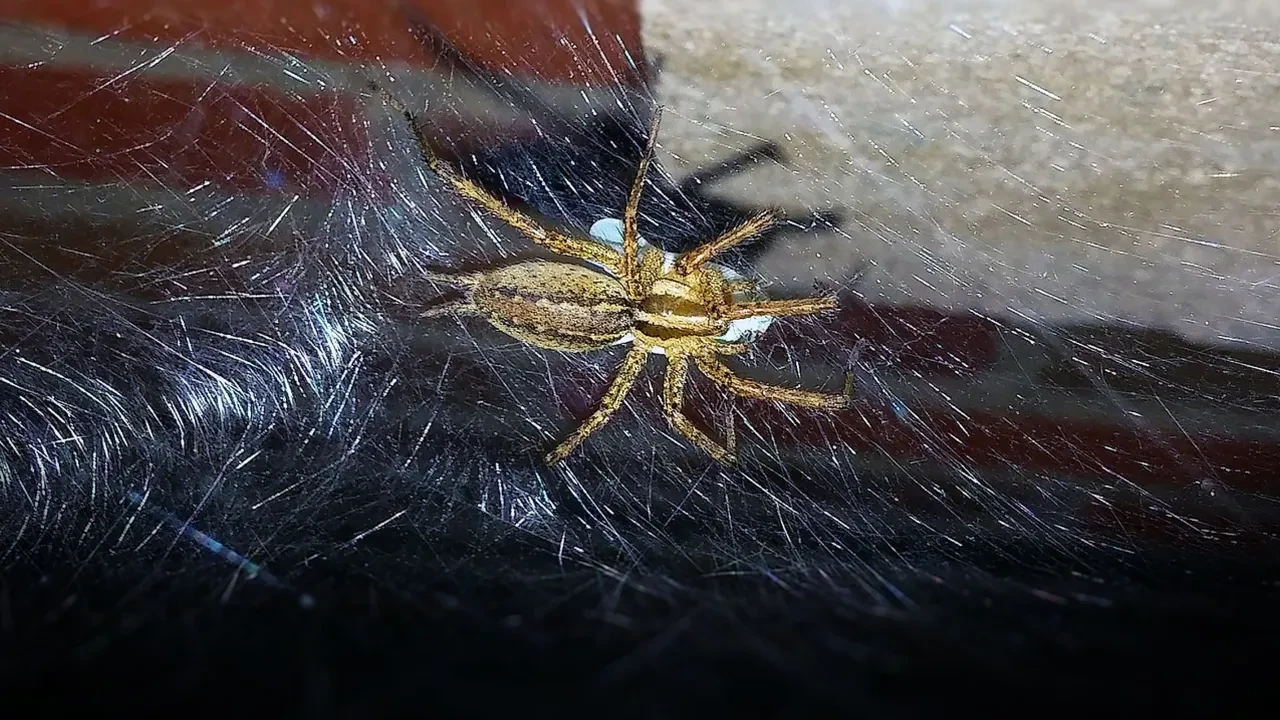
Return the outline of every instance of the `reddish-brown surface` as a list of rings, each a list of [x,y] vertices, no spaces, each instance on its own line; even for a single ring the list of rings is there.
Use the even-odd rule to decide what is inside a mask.
[[[274,190],[305,195],[329,195],[345,184],[373,177],[368,168],[359,170],[369,151],[362,111],[355,98],[339,95],[289,96],[260,87],[226,86],[180,80],[135,78],[107,83],[98,74],[77,69],[0,67],[0,112],[6,116],[5,141],[0,144],[0,171],[33,171],[66,179],[101,183],[123,182],[184,189],[206,182],[229,190],[254,191]]]
[[[321,199],[343,188],[355,188],[370,201],[385,198],[386,178],[380,167],[369,163],[370,140],[362,97],[338,92],[302,96],[279,92],[267,86],[231,86],[202,80],[158,79],[139,74],[111,82],[92,70],[48,66],[23,68],[0,65],[0,115],[6,137],[0,145],[0,172],[36,172],[41,176],[91,183],[127,182],[140,186],[189,188],[207,181],[216,188],[241,192],[282,192]],[[453,151],[464,151],[471,143],[514,142],[537,134],[533,124],[519,121],[502,125],[475,118],[447,116],[427,128],[430,135],[447,138]]]
[[[147,0],[113,0],[103,3],[80,0],[18,0],[0,9],[0,19],[149,44],[192,43],[222,50],[284,51],[306,57],[344,62],[404,62],[421,66],[432,59],[411,33],[407,15],[417,13],[435,25],[474,60],[493,69],[537,77],[545,81],[597,86],[636,81],[628,54],[643,67],[638,6],[633,0],[406,0],[402,9],[392,0],[171,0],[162,4]]]

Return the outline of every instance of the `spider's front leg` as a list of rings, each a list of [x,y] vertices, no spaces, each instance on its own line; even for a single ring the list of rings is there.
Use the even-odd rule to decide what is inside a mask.
[[[404,103],[374,82],[368,82],[370,89],[381,97],[384,102],[403,116],[413,132],[422,158],[433,172],[445,180],[456,193],[483,208],[534,242],[555,253],[599,264],[615,272],[621,272],[621,260],[617,252],[599,243],[577,238],[542,227],[535,220],[512,208],[479,185],[468,179],[439,157],[431,147],[414,115]]]
[[[768,300],[730,305],[722,314],[723,319],[736,320],[765,315],[774,317],[808,315],[834,310],[840,306],[837,296],[826,296],[785,300]]]
[[[450,315],[466,315],[476,313],[477,309],[471,299],[469,297],[459,299],[446,301],[438,303],[429,307],[420,313],[419,318],[432,318]]]
[[[474,288],[483,278],[485,273],[470,273],[427,271],[422,274],[423,278],[433,283],[450,287]]]
[[[618,275],[632,300],[640,300],[647,293],[647,288],[642,286],[638,273],[639,251],[638,209],[642,194],[644,182],[656,148],[656,140],[662,116],[662,109],[659,105],[654,111],[644,149],[629,194],[623,217],[623,248]]]
[[[420,314],[420,318],[431,318],[449,315],[464,315],[476,313],[477,309],[471,297],[471,291],[484,277],[483,273],[462,273],[428,271],[423,274],[430,282],[448,287],[465,289],[466,295],[461,298],[439,302],[429,307]]]
[[[668,365],[664,382],[664,411],[670,423],[676,430],[719,462],[726,465],[732,465],[736,460],[736,434],[733,430],[731,413],[727,437],[727,447],[716,442],[700,429],[683,413],[684,393],[688,375],[688,358],[682,353],[668,352]]]

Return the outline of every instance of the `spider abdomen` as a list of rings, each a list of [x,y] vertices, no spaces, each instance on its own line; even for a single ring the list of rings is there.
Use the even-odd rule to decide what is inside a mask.
[[[472,289],[472,300],[478,312],[497,328],[512,337],[543,348],[574,352],[582,352],[604,348],[632,332],[636,310],[630,303],[624,286],[612,276],[575,264],[546,261],[528,261],[504,267],[485,273]]]

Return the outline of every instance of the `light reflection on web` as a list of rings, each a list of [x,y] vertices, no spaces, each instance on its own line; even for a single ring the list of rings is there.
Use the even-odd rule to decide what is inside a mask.
[[[515,81],[491,72],[489,89],[385,59],[369,68],[345,57],[310,57],[280,39],[222,37],[209,26],[161,43],[33,26],[7,28],[5,118],[29,129],[0,140],[7,225],[0,236],[9,282],[0,295],[0,488],[12,552],[37,538],[107,535],[135,475],[167,479],[150,497],[171,529],[252,576],[278,581],[236,550],[258,528],[279,541],[281,576],[321,555],[394,556],[397,541],[457,542],[465,561],[503,563],[483,546],[516,537],[559,563],[623,577],[640,567],[661,574],[676,555],[781,578],[832,562],[887,599],[909,596],[899,581],[874,577],[912,552],[942,556],[1030,540],[1068,556],[1099,550],[1127,556],[1152,543],[1207,545],[1268,533],[1273,524],[1276,396],[1275,252],[1244,244],[1275,235],[1266,203],[1270,144],[1239,118],[1262,116],[1227,73],[1206,78],[1205,97],[1185,97],[1149,63],[1115,61],[1181,42],[1167,34],[1140,38],[1081,22],[1053,30],[1009,17],[898,18],[905,28],[963,28],[915,45],[901,33],[872,40],[824,28],[824,43],[789,43],[780,20],[771,36],[708,53],[687,34],[719,27],[692,9],[683,24],[653,9],[645,45],[669,57],[656,94],[673,109],[660,150],[667,178],[646,218],[646,238],[671,246],[709,236],[730,198],[818,209],[833,201],[848,210],[839,230],[787,234],[751,265],[777,294],[805,291],[816,279],[840,290],[849,303],[839,318],[768,329],[748,366],[763,379],[795,377],[815,386],[853,370],[861,404],[842,425],[764,403],[732,407],[749,450],[735,471],[704,466],[657,415],[652,372],[618,419],[571,469],[553,473],[532,460],[594,403],[617,356],[548,356],[469,322],[428,328],[411,320],[429,266],[519,258],[531,248],[443,194],[403,132],[357,91],[365,74],[391,74],[455,148],[458,160],[510,194],[566,221],[614,216],[631,151],[614,129],[643,125],[644,91],[544,81],[523,94]],[[761,152],[743,172],[697,197],[681,179],[757,141],[775,142],[790,156],[784,164]],[[595,17],[593,41],[561,50],[580,68],[600,66],[605,56],[643,57]],[[178,521],[217,475],[221,483],[207,511],[233,535],[217,540]],[[1228,46],[1249,40],[1242,28],[1202,25],[1199,36],[1220,46],[1217,67],[1246,68]],[[705,386],[692,390],[703,424],[721,421],[727,400]],[[143,105],[156,126],[141,138],[130,136],[129,111]],[[332,35],[344,47],[376,42],[381,26]],[[1129,68],[1095,87],[1077,75],[1098,64]],[[1143,216],[1176,196],[1178,217]],[[91,55],[107,69],[86,74],[78,57]],[[97,123],[60,123],[84,107]],[[1150,291],[1159,272],[1171,277],[1166,295]],[[251,159],[236,153],[249,140],[264,144]],[[1146,327],[1192,334],[1194,343]]]

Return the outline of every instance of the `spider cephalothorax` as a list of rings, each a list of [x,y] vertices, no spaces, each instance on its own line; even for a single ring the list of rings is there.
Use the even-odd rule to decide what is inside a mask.
[[[512,209],[439,159],[424,138],[411,111],[390,95],[378,89],[386,101],[404,115],[413,130],[428,166],[459,192],[549,251],[593,264],[601,270],[570,262],[530,260],[472,273],[433,275],[434,279],[464,288],[464,298],[429,308],[422,316],[475,313],[509,336],[538,347],[569,352],[587,352],[630,341],[631,346],[594,413],[545,458],[551,465],[564,459],[617,411],[639,376],[650,352],[668,356],[663,392],[664,411],[674,429],[726,465],[735,459],[735,433],[730,422],[723,445],[710,438],[683,414],[684,391],[691,362],[707,376],[737,395],[830,410],[848,407],[848,381],[844,394],[831,394],[767,385],[736,375],[719,357],[747,351],[750,342],[734,331],[734,324],[751,318],[806,315],[836,308],[836,299],[830,296],[785,300],[738,300],[741,293],[752,288],[751,281],[730,279],[710,262],[715,256],[761,233],[776,221],[775,213],[763,212],[708,243],[675,257],[655,248],[643,248],[637,230],[637,210],[645,176],[654,151],[661,110],[655,111],[647,142],[623,213],[621,249],[548,229]]]

